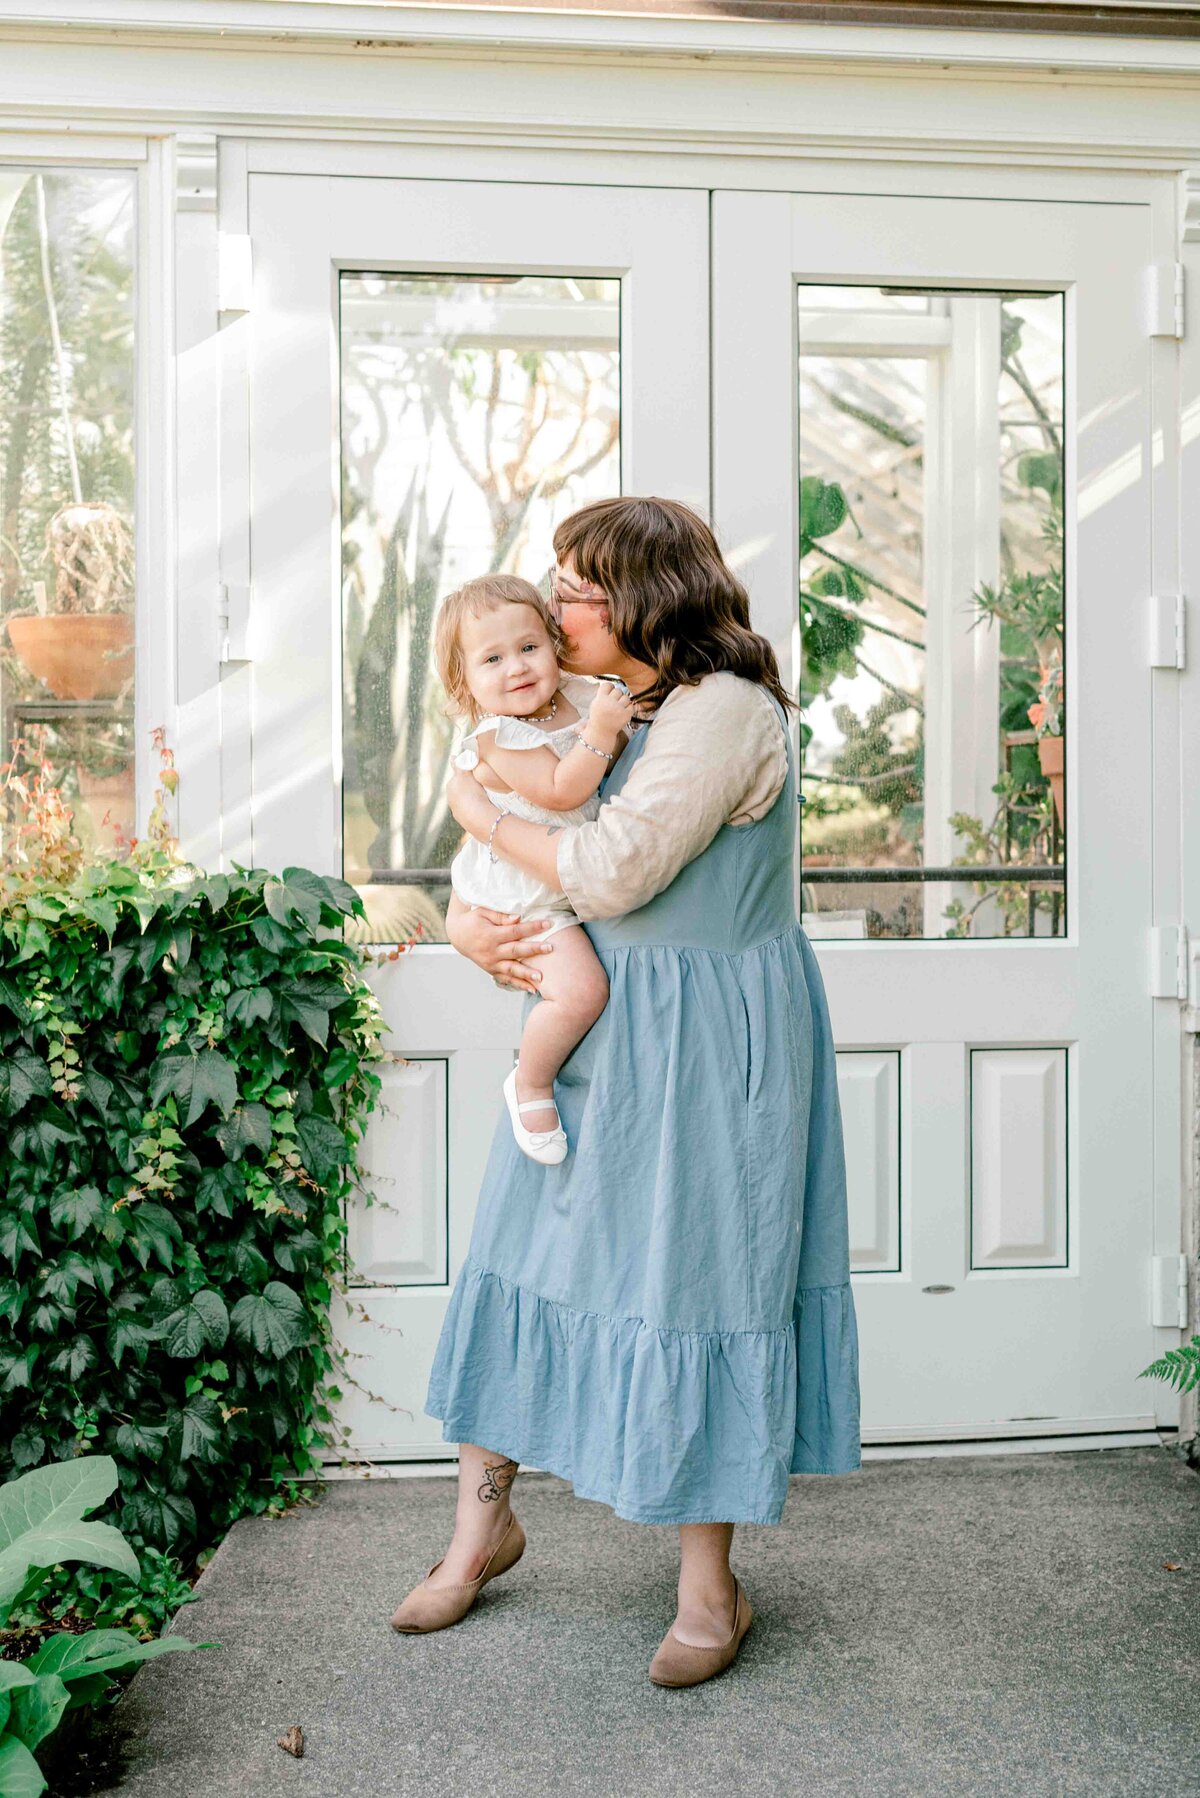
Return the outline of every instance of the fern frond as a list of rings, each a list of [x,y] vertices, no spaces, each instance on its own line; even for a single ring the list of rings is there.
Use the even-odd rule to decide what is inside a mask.
[[[1190,1344],[1166,1351],[1162,1357],[1147,1368],[1137,1377],[1151,1377],[1163,1380],[1185,1393],[1200,1384],[1200,1335],[1193,1335]]]

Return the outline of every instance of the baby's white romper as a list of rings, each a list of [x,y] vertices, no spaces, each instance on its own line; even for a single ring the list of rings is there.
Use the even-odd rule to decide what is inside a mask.
[[[486,843],[469,836],[450,866],[452,888],[464,904],[490,908],[522,918],[546,918],[544,937],[579,921],[567,897],[498,856],[492,863]],[[504,750],[550,748],[562,760],[576,744],[576,733],[586,721],[600,682],[588,677],[563,675],[558,690],[580,714],[576,722],[548,729],[547,723],[506,716],[485,716],[471,729],[453,758],[456,769],[474,770],[480,759],[475,739],[494,730],[496,746]],[[490,797],[500,809],[535,822],[569,826],[594,821],[601,804],[597,792],[576,809],[555,811],[536,805],[514,791],[503,793],[488,789]]]

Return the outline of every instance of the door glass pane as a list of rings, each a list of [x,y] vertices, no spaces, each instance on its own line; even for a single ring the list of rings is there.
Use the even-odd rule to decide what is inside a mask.
[[[552,276],[398,275],[343,273],[340,285],[344,770],[344,877],[362,890],[374,941],[404,941],[421,925],[423,940],[443,940],[449,864],[462,837],[443,800],[450,759],[462,723],[447,717],[431,658],[433,621],[440,598],[471,577],[499,570],[540,582],[553,562],[552,532],[559,519],[589,499],[619,491],[619,280]]]
[[[941,293],[802,285],[799,290],[800,560],[803,778],[803,906],[809,935],[884,938],[1051,936],[1065,933],[1065,828],[1063,784],[1063,530],[1064,312],[1061,294]]]
[[[0,655],[0,761],[9,759],[15,738],[31,749],[39,737],[57,783],[74,813],[76,833],[90,851],[110,852],[134,830],[134,434],[134,176],[129,172],[0,168]]]

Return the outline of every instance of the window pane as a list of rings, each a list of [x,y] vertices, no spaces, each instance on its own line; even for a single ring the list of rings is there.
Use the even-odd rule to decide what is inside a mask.
[[[879,289],[799,288],[800,544],[804,769],[803,859],[805,923],[811,935],[892,938],[1060,935],[1064,933],[1062,441],[1064,340],[1062,295],[916,294],[905,312],[881,315]]]
[[[424,940],[443,940],[449,864],[462,837],[443,800],[451,753],[462,724],[448,718],[431,659],[432,625],[439,599],[470,577],[499,570],[540,582],[553,561],[552,534],[556,521],[587,500],[619,491],[619,280],[551,276],[489,277],[347,273],[341,277],[341,337],[344,749],[344,877],[362,890],[375,941],[405,940],[421,924]]]
[[[44,727],[47,753],[75,814],[77,832],[89,846],[109,849],[134,826],[133,645],[134,176],[125,172],[34,171],[0,167],[0,601],[5,626],[0,653],[0,717],[6,758],[14,735]]]

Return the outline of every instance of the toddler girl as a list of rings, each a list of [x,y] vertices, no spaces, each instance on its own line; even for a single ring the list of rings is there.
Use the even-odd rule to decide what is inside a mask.
[[[436,620],[435,651],[438,671],[454,711],[467,717],[472,726],[454,759],[457,768],[473,770],[500,809],[537,822],[573,825],[593,820],[599,808],[598,787],[616,755],[635,703],[624,690],[605,681],[563,674],[558,659],[564,641],[561,628],[537,588],[514,575],[490,574],[468,582],[443,601]],[[564,1061],[601,1014],[609,996],[606,975],[566,896],[493,855],[490,846],[469,837],[450,865],[452,887],[461,902],[547,922],[537,941],[556,933],[555,955],[542,961],[538,1000],[525,1022],[517,1065],[503,1084],[517,1145],[534,1160],[551,1165],[562,1161],[569,1149],[553,1097],[553,1082]]]

